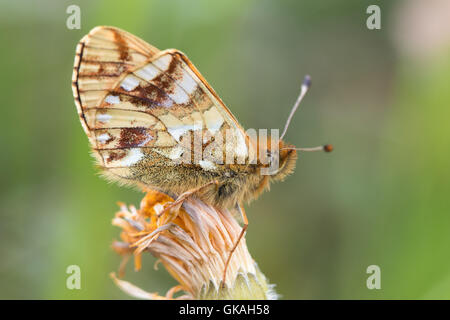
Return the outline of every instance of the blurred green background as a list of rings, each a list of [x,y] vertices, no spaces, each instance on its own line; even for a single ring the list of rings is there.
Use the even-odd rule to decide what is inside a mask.
[[[109,184],[98,176],[89,153],[88,142],[78,120],[71,90],[71,76],[76,44],[95,25],[111,25],[125,29],[161,49],[176,48],[184,51],[216,90],[245,128],[282,128],[297,95],[304,74],[312,75],[313,84],[287,135],[287,140],[300,147],[334,143],[335,153],[301,154],[295,174],[246,208],[250,223],[247,240],[250,251],[262,270],[285,299],[400,299],[450,298],[450,8],[447,0],[375,1],[271,1],[267,0],[239,1],[12,1],[0,0],[0,21],[1,154],[0,211],[0,299],[108,299],[129,298],[111,282],[108,273],[117,270],[120,259],[110,248],[110,244],[119,234],[119,229],[110,225],[118,201],[138,205],[143,195],[139,192]],[[153,271],[153,258],[145,257],[143,270],[135,274],[130,263],[126,279],[147,290],[163,294],[176,282],[162,269]],[[73,264],[80,265],[82,274],[82,290],[66,290],[66,267]],[[381,30],[368,30],[366,7],[375,3],[381,7]],[[66,9],[72,3],[81,7],[81,30],[68,30]],[[374,264],[381,267],[381,290],[368,290],[366,268]]]

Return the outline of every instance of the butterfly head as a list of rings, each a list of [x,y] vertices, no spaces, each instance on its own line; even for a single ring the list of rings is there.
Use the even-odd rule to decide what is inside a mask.
[[[297,158],[297,152],[295,146],[286,144],[284,141],[280,140],[279,142],[278,161],[278,168],[272,176],[271,174],[271,179],[275,181],[281,181],[283,180],[294,171]]]
[[[279,145],[279,167],[273,176],[272,179],[276,181],[283,180],[287,176],[292,173],[295,168],[295,164],[298,156],[297,151],[311,152],[318,151],[330,152],[333,150],[333,146],[330,144],[328,144],[321,146],[309,148],[297,148],[293,145],[289,145],[280,140]]]

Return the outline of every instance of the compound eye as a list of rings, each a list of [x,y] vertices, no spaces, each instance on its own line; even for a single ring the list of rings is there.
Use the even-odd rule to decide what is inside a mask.
[[[275,159],[274,158],[275,155],[269,150],[266,151],[266,157],[268,158],[266,158],[268,162],[267,164],[272,165],[272,163],[273,163]]]

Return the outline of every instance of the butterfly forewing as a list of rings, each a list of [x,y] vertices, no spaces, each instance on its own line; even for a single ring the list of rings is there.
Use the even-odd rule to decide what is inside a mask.
[[[173,49],[161,51],[130,34],[118,29],[109,27],[96,27],[78,45],[73,78],[74,95],[83,126],[89,138],[99,165],[106,169],[113,176],[133,182],[153,183],[151,177],[141,178],[151,166],[168,167],[177,165],[177,161],[187,150],[183,143],[195,133],[201,134],[202,150],[218,132],[228,136],[227,146],[233,157],[246,157],[248,139],[241,127],[217,95],[183,53]],[[215,171],[225,161],[216,153],[206,161],[203,157],[192,157],[193,161],[192,165],[201,167],[204,171]]]

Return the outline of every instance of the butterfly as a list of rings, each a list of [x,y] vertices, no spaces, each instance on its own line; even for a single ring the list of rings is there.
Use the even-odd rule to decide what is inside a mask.
[[[99,26],[93,29],[77,45],[72,81],[73,94],[81,123],[92,147],[92,153],[102,174],[113,181],[146,189],[154,189],[179,196],[173,205],[180,204],[186,197],[194,195],[210,205],[223,209],[238,207],[244,217],[244,231],[248,223],[241,205],[258,197],[274,181],[280,181],[293,172],[297,157],[297,149],[279,139],[268,138],[264,143],[248,135],[206,80],[183,53],[175,49],[160,50],[131,34],[114,27]],[[309,87],[310,81],[307,77],[286,125],[284,134],[294,112]],[[264,169],[270,166],[272,161],[278,164],[273,174],[261,174]],[[225,142],[218,144],[218,136],[226,137]],[[330,145],[318,149],[330,151]],[[224,162],[224,154],[227,159],[232,161]]]

